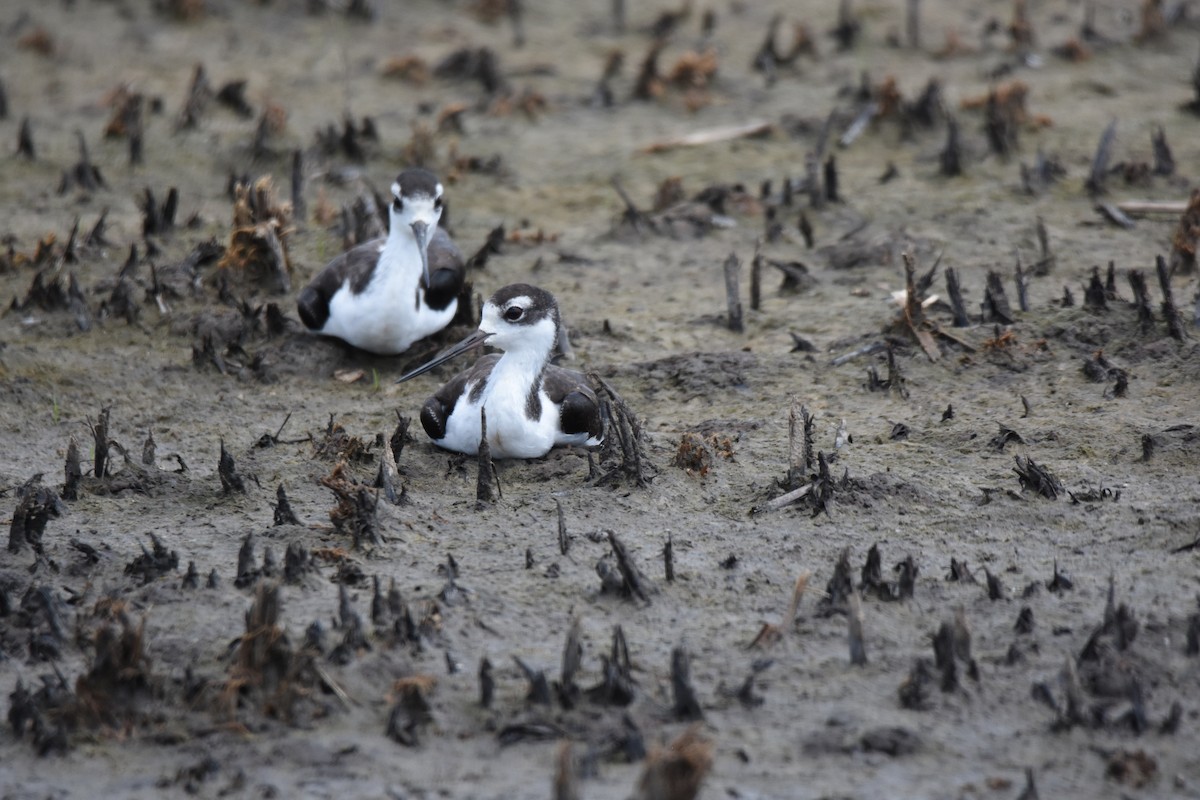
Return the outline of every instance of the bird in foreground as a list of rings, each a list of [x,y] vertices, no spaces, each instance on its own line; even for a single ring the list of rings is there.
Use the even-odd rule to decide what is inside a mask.
[[[497,291],[484,305],[479,330],[398,380],[397,384],[412,379],[457,356],[485,343],[505,352],[482,356],[472,367],[454,376],[425,403],[419,416],[426,432],[438,447],[471,455],[478,453],[481,436],[481,410],[486,411],[487,440],[492,458],[536,458],[544,455],[557,445],[597,446],[603,440],[600,403],[583,374],[549,363],[562,326],[555,296],[539,288],[524,284],[512,284]]]
[[[466,268],[459,248],[438,225],[443,211],[443,187],[434,174],[418,167],[402,171],[391,187],[393,197],[389,211],[390,227],[387,236],[358,245],[333,259],[311,282],[298,297],[298,312],[305,326],[313,332],[342,339],[357,348],[379,354],[389,355],[404,352],[415,342],[444,328],[454,319]]]

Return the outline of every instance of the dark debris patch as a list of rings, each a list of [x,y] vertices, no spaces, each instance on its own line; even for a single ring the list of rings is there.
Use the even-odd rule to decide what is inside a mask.
[[[91,666],[76,682],[76,692],[83,721],[93,726],[101,725],[114,729],[125,728],[154,713],[155,689],[150,660],[146,652],[145,631],[145,617],[135,626],[124,613],[119,613],[117,625],[107,623],[100,625],[92,640],[93,654]]]
[[[24,298],[20,300],[14,298],[10,308],[16,311],[25,311],[34,308],[49,312],[66,311],[72,315],[78,329],[82,332],[90,332],[93,322],[93,315],[74,272],[64,273],[52,266],[48,266],[35,273]]]
[[[301,525],[300,521],[293,510],[282,483],[277,487],[276,498],[277,502],[273,506],[273,526],[288,525]]]
[[[998,434],[989,440],[989,446],[997,452],[1003,452],[1006,446],[1011,443],[1024,445],[1027,442],[1014,430],[1006,426],[1002,423],[998,423],[999,430]]]
[[[35,661],[57,661],[61,656],[63,647],[66,643],[68,630],[64,616],[67,612],[62,601],[51,587],[30,585],[23,594],[14,611],[10,610],[14,628],[28,631],[27,645],[30,658]],[[5,608],[9,605],[5,594]]]
[[[860,572],[861,580],[859,588],[865,595],[870,594],[885,602],[912,598],[919,569],[911,555],[894,566],[893,570],[897,575],[897,581],[888,581],[884,579],[882,571],[882,557],[877,542],[868,550],[867,559]]]
[[[7,548],[10,553],[19,553],[24,546],[30,545],[39,559],[45,555],[42,539],[49,519],[59,516],[66,509],[57,493],[53,489],[40,485],[41,475],[37,474],[31,478],[17,490],[18,502],[12,517]]]
[[[627,706],[634,701],[636,682],[633,677],[629,650],[622,627],[618,624],[613,631],[613,636],[609,654],[601,656],[602,666],[602,679],[600,683],[585,690],[584,694],[590,702],[603,706]]]
[[[220,441],[220,453],[218,467],[218,471],[223,493],[228,494],[234,492],[245,493],[246,489],[244,479],[238,474],[233,456],[226,450],[223,437]]]
[[[330,518],[337,530],[351,536],[355,550],[365,545],[377,546],[384,543],[378,517],[378,491],[347,476],[347,463],[343,461],[338,463],[330,474],[321,478],[320,483],[333,492],[338,503],[330,512]]]
[[[314,456],[325,460],[364,464],[369,464],[375,461],[375,455],[371,452],[373,444],[362,438],[349,434],[342,424],[335,422],[334,415],[331,414],[323,436],[315,442]]]
[[[971,633],[966,621],[964,612],[960,608],[952,621],[944,621],[932,639],[935,660],[934,664],[940,676],[939,686],[942,692],[946,693],[958,691],[961,687],[959,676],[960,670],[965,668],[967,676],[977,683],[980,679],[979,667],[971,652]]]
[[[154,533],[148,533],[153,548],[149,550],[142,544],[142,553],[125,566],[125,574],[132,575],[138,577],[143,585],[147,584],[178,569],[179,557],[176,551],[168,549]]]
[[[617,486],[622,480],[628,481],[640,488],[645,488],[657,473],[657,468],[649,459],[647,450],[648,438],[642,423],[617,391],[599,373],[591,372],[587,376],[590,383],[597,389],[604,440],[600,448],[600,463],[618,462],[602,474],[593,468],[589,477],[598,485]]]
[[[1036,463],[1031,457],[1025,457],[1018,455],[1014,457],[1016,465],[1013,469],[1023,490],[1032,490],[1046,498],[1053,500],[1057,499],[1064,490],[1062,482],[1051,472],[1045,467]]]
[[[1095,503],[1105,501],[1119,501],[1121,497],[1121,489],[1114,489],[1100,485],[1096,487],[1087,487],[1077,492],[1067,491],[1073,505],[1088,503]]]
[[[42,757],[53,753],[64,754],[70,750],[69,734],[74,729],[76,700],[63,675],[56,670],[53,674],[40,675],[41,686],[31,691],[20,678],[10,696],[8,719],[14,736],[19,739],[29,734],[35,752]]]
[[[951,560],[950,570],[946,577],[946,581],[968,583],[973,584],[977,582],[975,577],[970,570],[967,562],[958,560],[952,557]]]
[[[37,690],[28,689],[20,679],[10,695],[8,719],[15,738],[23,738],[28,734],[37,753],[42,756],[54,753],[66,753],[72,746],[71,737],[79,728],[117,730],[127,733],[151,722],[161,690],[154,680],[145,648],[144,619],[135,626],[125,613],[123,603],[97,605],[97,613],[110,616],[90,636],[82,630],[78,633],[80,642],[88,641],[92,652],[89,667],[77,679],[73,690],[57,667],[53,674],[42,675]]]
[[[672,714],[675,719],[683,721],[696,721],[704,718],[694,687],[691,682],[690,657],[685,647],[680,646],[673,649],[671,657],[671,679],[673,703]]]
[[[1056,681],[1037,682],[1033,687],[1034,697],[1056,714],[1050,730],[1064,731],[1077,727],[1131,732],[1138,736],[1153,727],[1150,708],[1151,688],[1159,684],[1161,668],[1136,646],[1141,626],[1133,610],[1124,602],[1116,604],[1115,583],[1111,577],[1102,622],[1095,628],[1077,657],[1067,657]],[[1174,705],[1158,727],[1165,736],[1173,733],[1172,726],[1178,724]],[[1061,690],[1061,701],[1055,691]]]
[[[392,693],[395,700],[389,713],[385,732],[388,737],[399,744],[409,747],[419,746],[421,733],[433,720],[432,707],[429,702],[428,697],[437,682],[431,675],[415,675],[399,679],[393,684]]]
[[[355,608],[347,587],[344,583],[339,586],[339,606],[337,622],[337,629],[342,632],[342,640],[329,654],[328,659],[334,664],[345,665],[357,659],[364,653],[372,649],[367,637],[365,627],[361,616]]]
[[[834,572],[827,584],[825,592],[817,604],[818,611],[821,615],[826,616],[836,613],[844,613],[848,612],[850,595],[855,591],[853,580],[853,572],[850,563],[850,548],[846,547],[840,553],[834,567]]]
[[[261,581],[256,588],[255,598],[245,616],[245,633],[237,639],[227,677],[219,693],[212,699],[216,711],[232,719],[254,711],[295,724],[307,712],[306,716],[325,715],[330,711],[322,689],[337,695],[338,689],[316,662],[317,652],[307,644],[295,648],[281,624],[282,606],[279,585]]]
[[[882,753],[889,756],[898,757],[914,754],[922,748],[923,741],[920,735],[908,728],[900,726],[891,727],[875,728],[864,733],[860,741],[864,751]]]
[[[646,604],[650,603],[650,594],[656,590],[653,584],[646,578],[632,558],[623,542],[617,537],[616,533],[610,530],[605,532],[611,548],[610,553],[597,562],[596,571],[602,580],[601,592],[614,592],[623,597],[634,597]]]
[[[691,800],[699,795],[700,788],[713,763],[714,742],[702,737],[700,724],[693,724],[665,748],[653,746],[646,755],[645,762],[634,796],[635,800]]]

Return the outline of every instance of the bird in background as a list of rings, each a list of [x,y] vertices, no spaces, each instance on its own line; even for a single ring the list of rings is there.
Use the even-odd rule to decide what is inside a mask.
[[[341,339],[357,348],[385,356],[404,352],[417,341],[441,330],[454,319],[465,274],[465,263],[457,246],[439,225],[444,206],[443,187],[434,174],[422,168],[409,168],[401,172],[392,186],[388,235],[356,246],[330,261],[299,295],[297,306],[302,323],[312,332]]]

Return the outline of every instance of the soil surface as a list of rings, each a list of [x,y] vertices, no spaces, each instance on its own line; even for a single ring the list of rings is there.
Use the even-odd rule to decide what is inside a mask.
[[[1169,335],[1154,257],[1170,255],[1179,212],[1110,223],[1096,203],[1187,200],[1200,167],[1193,85],[1200,12],[1193,2],[1159,31],[1134,1],[1029,3],[1030,40],[1002,0],[927,0],[914,48],[901,2],[850,3],[858,27],[839,48],[837,4],[740,2],[629,6],[623,32],[607,4],[523,0],[519,28],[495,2],[376,2],[369,22],[338,1],[17,0],[0,9],[3,90],[0,285],[0,504],[14,534],[0,557],[0,685],[12,722],[0,735],[2,797],[195,796],[536,798],[576,796],[589,798],[692,797],[686,782],[703,777],[700,798],[870,797],[1028,798],[1030,775],[1042,797],[1200,797],[1200,617],[1200,383],[1194,272],[1170,280],[1187,337]],[[400,386],[393,379],[471,329],[459,324],[397,358],[374,357],[305,333],[295,313],[296,292],[344,246],[354,206],[418,161],[445,180],[449,231],[470,255],[502,224],[504,243],[469,275],[477,298],[517,281],[552,290],[569,325],[575,365],[603,376],[643,423],[643,487],[615,457],[561,449],[540,460],[498,463],[499,497],[477,504],[476,462],[435,449],[414,419],[450,366]],[[291,200],[294,152],[301,153],[303,209],[260,209],[259,231],[280,231],[292,266],[287,292],[240,264],[231,246],[232,184],[271,175],[279,205]],[[910,326],[892,294],[905,288],[905,252],[939,298]],[[643,149],[676,136],[763,121],[764,134],[648,153]],[[722,265],[739,258],[744,332],[730,330]],[[789,445],[789,417],[802,407],[814,417],[810,463]],[[1100,134],[1115,120],[1115,135],[1098,197],[1087,190]],[[644,577],[643,599],[617,577],[610,532]],[[971,324],[954,328],[944,276],[956,271]],[[1003,283],[1010,323],[983,302],[990,271]],[[1146,276],[1152,319],[1141,325],[1128,271]],[[754,69],[773,15],[781,14],[771,71]],[[374,486],[394,441],[397,504]],[[958,129],[961,175],[944,175],[950,117]],[[655,29],[664,36],[654,81],[638,81]],[[841,138],[871,101],[880,113],[845,147]],[[761,302],[751,305],[751,265],[761,240]],[[209,89],[185,112],[198,63]],[[1160,130],[1173,153],[1173,172],[1151,146]],[[864,652],[853,662],[847,631],[861,625]],[[480,670],[486,659],[494,696],[482,707]],[[790,52],[798,23],[816,52]],[[598,82],[612,51],[624,62],[605,85]],[[807,485],[805,496],[776,510],[768,502]],[[35,157],[15,151],[26,118]],[[670,792],[652,789],[642,770],[673,780]],[[1018,304],[1016,264],[1027,282],[1027,311]],[[916,103],[934,78],[941,102]],[[806,574],[806,590],[789,618],[794,586]],[[81,476],[64,474],[73,442]],[[614,177],[639,210],[626,215]]]

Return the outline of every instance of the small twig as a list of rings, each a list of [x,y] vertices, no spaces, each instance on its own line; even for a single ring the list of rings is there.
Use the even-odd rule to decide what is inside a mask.
[[[730,330],[739,333],[744,331],[743,311],[740,298],[739,281],[741,263],[736,254],[731,252],[723,266],[728,312],[727,325]]]
[[[870,355],[887,349],[888,345],[883,341],[876,341],[872,343],[840,356],[836,357],[829,362],[831,366],[839,366],[862,356]]]
[[[310,663],[325,686],[328,688],[347,710],[351,709],[353,703],[349,695],[337,681],[332,676],[318,660],[313,659]]]
[[[955,327],[970,327],[970,320],[963,301],[957,270],[948,267],[945,271],[947,290],[951,303]]]
[[[1187,335],[1181,318],[1174,302],[1169,271],[1166,260],[1163,256],[1159,255],[1156,259],[1156,270],[1163,296],[1162,311],[1167,323],[1169,334],[1178,341],[1183,341]]]
[[[769,134],[774,128],[774,123],[767,121],[756,121],[738,125],[726,126],[696,131],[684,135],[657,140],[640,148],[638,152],[642,154],[654,154],[678,148],[701,146],[738,139]]]
[[[752,310],[756,311],[760,310],[761,304],[761,286],[762,256],[761,251],[762,239],[756,240],[754,257],[751,264],[750,287],[750,306]]]
[[[767,505],[767,509],[773,511],[781,509],[801,499],[811,492],[815,484],[809,483],[799,488],[768,501]]]
[[[1113,204],[1115,208],[1129,215],[1152,215],[1156,214],[1175,215],[1184,213],[1188,207],[1188,201],[1157,201],[1131,200]]]
[[[1105,192],[1104,184],[1108,169],[1108,164],[1111,154],[1112,146],[1115,140],[1117,123],[1114,119],[1106,128],[1101,137],[1094,157],[1089,175],[1085,185],[1089,194],[1094,196]]]
[[[839,146],[843,148],[849,147],[866,129],[871,122],[879,113],[879,105],[874,100],[864,105],[857,115],[838,140]]]

